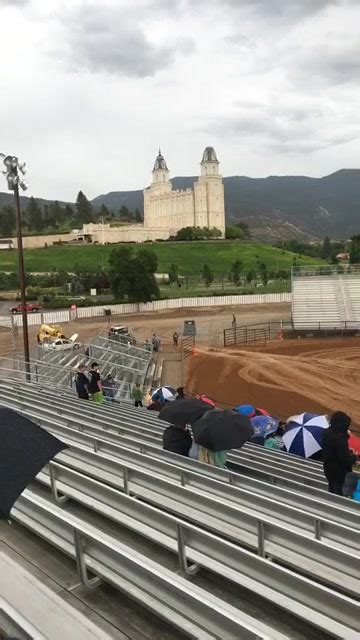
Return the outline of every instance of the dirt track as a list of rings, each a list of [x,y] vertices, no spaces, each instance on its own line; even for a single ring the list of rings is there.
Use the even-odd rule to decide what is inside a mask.
[[[286,319],[290,318],[290,304],[268,304],[266,305],[248,305],[216,307],[192,308],[175,309],[170,311],[152,313],[132,314],[121,316],[111,316],[112,324],[126,324],[134,334],[141,339],[149,338],[155,332],[159,334],[163,343],[168,344],[172,343],[172,336],[175,330],[182,333],[184,319],[195,319],[198,333],[198,342],[208,345],[209,335],[218,333],[221,337],[223,329],[231,326],[232,313],[236,315],[239,324],[248,324],[276,320],[280,318]],[[107,319],[99,317],[68,323],[64,323],[62,328],[66,336],[70,336],[74,333],[79,333],[79,340],[84,341],[92,337],[107,326]],[[11,330],[0,329],[0,357],[9,357],[11,353]],[[29,327],[30,348],[35,348],[37,328]],[[22,352],[22,330],[19,328],[17,339],[17,351]]]
[[[307,340],[293,340],[271,343],[266,347],[250,350],[238,350],[232,349],[215,352],[202,351],[199,355],[191,358],[188,370],[188,389],[193,392],[202,392],[230,405],[249,403],[265,408],[275,415],[284,417],[305,411],[324,412],[328,413],[338,409],[344,410],[352,416],[354,429],[359,430],[360,424],[360,402],[359,398],[360,376],[359,364],[360,354],[360,339],[354,338]]]

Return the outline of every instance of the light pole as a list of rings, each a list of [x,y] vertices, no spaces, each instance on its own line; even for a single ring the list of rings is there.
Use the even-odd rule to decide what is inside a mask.
[[[3,160],[6,170],[3,172],[7,180],[9,190],[14,192],[16,215],[18,260],[18,266],[20,286],[22,316],[23,334],[23,343],[26,374],[27,380],[30,376],[30,360],[26,300],[25,274],[23,250],[22,235],[21,212],[19,192],[19,185],[24,191],[29,187],[21,177],[18,172],[25,174],[25,163],[21,164],[16,156],[0,154],[0,156]]]

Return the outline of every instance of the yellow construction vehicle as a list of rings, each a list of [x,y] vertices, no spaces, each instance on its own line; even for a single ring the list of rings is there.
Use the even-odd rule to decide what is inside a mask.
[[[38,336],[38,343],[49,342],[58,338],[64,338],[63,331],[61,326],[55,325],[50,325],[42,324],[39,331]]]

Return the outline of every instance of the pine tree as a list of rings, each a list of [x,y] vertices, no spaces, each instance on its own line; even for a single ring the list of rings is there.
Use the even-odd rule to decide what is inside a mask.
[[[128,207],[124,205],[122,205],[119,211],[119,216],[121,220],[125,221],[129,221],[130,215]]]
[[[356,235],[351,238],[350,251],[350,263],[353,264],[360,264],[360,235]]]
[[[63,219],[63,210],[57,200],[54,201],[49,204],[49,219],[50,225],[57,228],[62,221]]]
[[[169,268],[168,273],[169,283],[172,284],[177,284],[179,279],[178,270],[178,266],[172,263]]]
[[[31,197],[26,210],[27,218],[27,223],[30,229],[36,231],[40,231],[44,226],[43,216],[41,208],[37,202],[34,197]]]
[[[208,264],[204,264],[202,269],[201,272],[201,276],[207,288],[211,285],[214,280],[214,275],[210,268]]]
[[[0,211],[0,232],[1,236],[6,237],[11,237],[13,234],[16,227],[16,223],[15,210],[12,205],[5,205]]]
[[[75,216],[74,211],[70,204],[66,204],[64,209],[63,213],[65,220],[73,220]]]
[[[229,274],[230,281],[234,283],[238,287],[240,283],[240,278],[243,266],[243,262],[240,260],[236,260],[232,265]]]
[[[143,221],[143,218],[138,208],[135,209],[134,218],[135,222],[140,223],[144,222]]]
[[[332,246],[330,240],[328,236],[326,236],[323,243],[321,251],[321,257],[324,259],[328,259],[331,257],[332,253]]]
[[[79,222],[85,224],[92,222],[93,218],[93,210],[91,204],[86,197],[82,191],[79,191],[76,202],[76,217]]]
[[[109,210],[107,206],[103,204],[102,203],[99,213],[99,218],[100,220],[104,219],[104,221],[110,218],[111,215]]]

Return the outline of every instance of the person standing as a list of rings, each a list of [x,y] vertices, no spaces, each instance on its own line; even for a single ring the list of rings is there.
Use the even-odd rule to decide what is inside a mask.
[[[152,343],[153,351],[156,352],[158,351],[158,346],[157,337],[155,333],[153,333],[152,339]]]
[[[176,400],[183,399],[185,399],[185,389],[182,385],[181,387],[179,387],[175,390],[177,391]]]
[[[143,396],[143,392],[141,388],[140,383],[136,383],[132,391],[132,396],[134,400],[135,407],[143,407],[143,402],[142,404]]]
[[[192,438],[186,426],[187,425],[171,425],[166,428],[163,434],[163,449],[174,453],[188,457],[189,453],[192,443]]]
[[[178,344],[179,334],[175,331],[173,335],[173,345],[176,349],[178,346]]]
[[[116,381],[115,380],[111,374],[108,374],[108,375],[105,382],[103,390],[104,391],[105,399],[109,402],[115,402],[115,398],[117,389]]]
[[[99,404],[103,402],[104,397],[103,392],[99,370],[99,366],[96,362],[92,362],[89,374],[89,378],[88,389],[90,395],[90,399],[94,402]]]
[[[236,329],[237,323],[236,317],[233,313],[232,320],[232,328],[235,329]]]
[[[78,368],[75,380],[75,384],[77,393],[79,399],[89,400],[89,394],[88,390],[89,380],[85,373],[86,369],[85,364],[80,364]]]
[[[330,418],[330,427],[324,431],[322,443],[323,466],[325,475],[328,481],[328,492],[342,496],[343,494],[343,486],[346,474],[352,471],[352,465],[356,462],[357,456],[350,451],[348,444],[348,432],[351,422],[351,418],[345,413],[341,411],[336,411]]]

